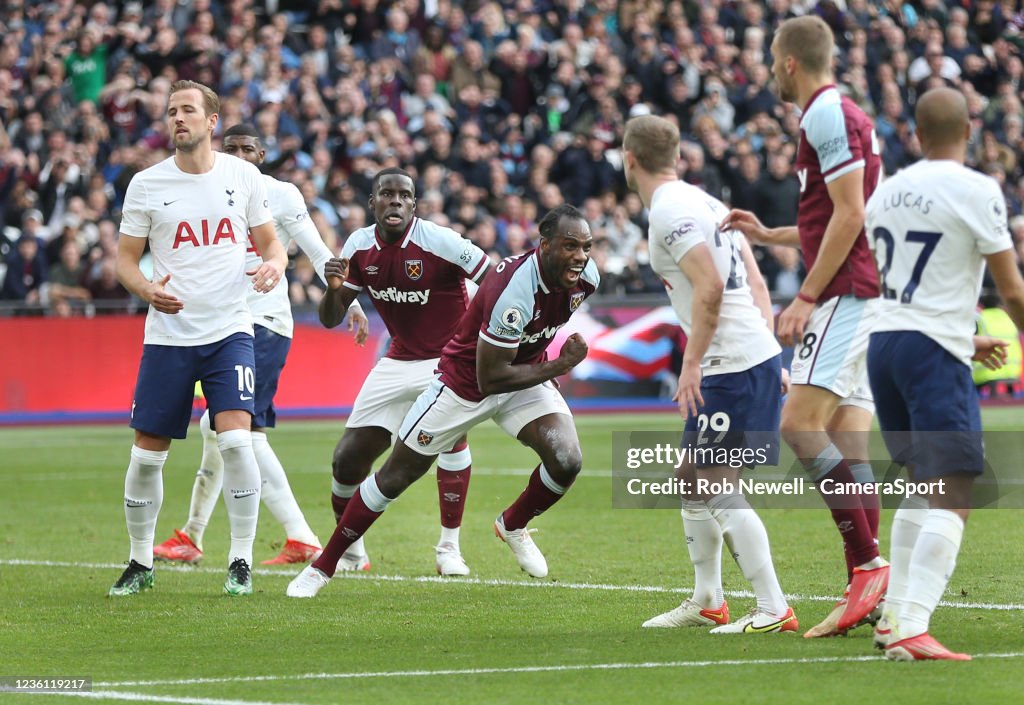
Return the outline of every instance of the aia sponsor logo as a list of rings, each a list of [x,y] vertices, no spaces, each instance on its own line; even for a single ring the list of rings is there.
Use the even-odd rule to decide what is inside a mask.
[[[405,271],[408,277],[413,280],[419,280],[423,274],[423,264],[422,260],[417,259],[415,260],[405,260]]]
[[[177,226],[172,249],[177,249],[184,245],[190,245],[194,247],[209,246],[216,246],[223,240],[238,244],[231,220],[225,217],[220,220],[212,230],[210,221],[203,219],[198,224],[198,234],[189,221],[181,221]]]

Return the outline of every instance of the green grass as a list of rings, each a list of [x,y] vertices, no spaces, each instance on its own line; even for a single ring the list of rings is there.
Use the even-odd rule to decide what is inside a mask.
[[[1021,597],[1024,514],[1011,510],[979,511],[972,515],[947,599],[971,605],[939,608],[932,632],[951,647],[984,656],[970,663],[891,664],[873,653],[868,629],[844,638],[808,641],[795,636],[711,637],[702,630],[641,630],[640,622],[677,604],[692,579],[676,511],[611,509],[611,431],[676,429],[680,425],[671,415],[579,418],[587,470],[564,500],[533,524],[552,571],[547,580],[529,581],[491,531],[491,521],[522,490],[533,455],[488,423],[471,434],[474,468],[461,545],[474,574],[468,580],[433,580],[433,548],[438,531],[435,485],[430,476],[411,488],[367,534],[374,572],[362,577],[339,576],[313,601],[290,600],[282,593],[298,567],[257,571],[252,599],[222,597],[227,545],[227,516],[218,506],[206,536],[207,558],[197,569],[157,566],[156,588],[135,598],[111,600],[105,596],[128,552],[121,500],[131,435],[124,427],[0,429],[0,676],[90,676],[98,683],[163,681],[157,684],[97,685],[101,702],[124,702],[113,693],[138,693],[144,702],[383,703],[658,703],[691,699],[703,703],[862,703],[866,694],[878,693],[902,705],[945,702],[1002,703],[1017,701],[1024,690],[1024,610]],[[824,618],[845,577],[838,537],[825,510],[763,510],[782,587],[791,595],[803,629]],[[325,542],[332,528],[328,459],[341,428],[340,423],[284,423],[271,437],[307,517]],[[199,449],[198,432],[175,444],[165,470],[165,498],[157,533],[160,542],[184,522]],[[256,560],[274,556],[284,536],[268,512],[262,511]],[[986,428],[1024,429],[1022,410],[996,409],[985,412]],[[727,591],[748,589],[727,555],[723,573]],[[753,604],[750,597],[729,597],[736,617]],[[891,510],[883,514],[882,541],[886,549]],[[0,693],[0,702],[28,702],[23,696]]]

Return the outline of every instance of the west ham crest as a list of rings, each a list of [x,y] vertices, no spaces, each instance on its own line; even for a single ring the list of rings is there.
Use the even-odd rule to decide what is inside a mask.
[[[429,445],[433,439],[434,435],[421,430],[417,437],[417,442],[421,447],[425,447]]]
[[[423,261],[418,259],[416,260],[405,260],[405,271],[409,278],[413,280],[418,280],[422,277],[423,271]]]
[[[585,297],[585,292],[577,292],[572,294],[570,298],[569,307],[570,313],[574,312],[579,308],[583,301]]]

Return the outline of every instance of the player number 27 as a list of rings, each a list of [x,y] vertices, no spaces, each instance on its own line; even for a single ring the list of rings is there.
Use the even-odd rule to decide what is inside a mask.
[[[911,303],[914,294],[920,283],[925,268],[938,243],[942,236],[941,232],[916,231],[911,230],[906,232],[905,241],[909,243],[920,243],[922,248],[913,267],[910,278],[899,297],[900,303]],[[876,227],[873,231],[872,235],[875,241],[876,256],[878,263],[882,296],[886,299],[892,300],[897,298],[897,292],[888,286],[887,278],[893,262],[895,242],[893,235],[889,230],[883,227]],[[879,245],[884,243],[884,259],[879,250]]]
[[[716,412],[710,415],[700,414],[697,418],[698,433],[697,442],[698,445],[705,445],[708,441],[708,437],[706,433],[709,429],[718,434],[712,442],[718,444],[728,432],[730,425],[730,417],[724,412]]]

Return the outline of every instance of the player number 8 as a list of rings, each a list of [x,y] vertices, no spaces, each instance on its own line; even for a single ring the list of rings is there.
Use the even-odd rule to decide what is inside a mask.
[[[799,359],[804,360],[810,357],[814,351],[814,346],[817,341],[817,336],[814,332],[809,332],[803,338],[799,355]]]
[[[697,419],[698,432],[697,444],[702,445],[708,443],[708,438],[705,434],[709,427],[714,432],[718,434],[714,439],[713,443],[719,443],[729,431],[730,425],[730,419],[727,413],[723,412],[716,412],[709,417],[707,414],[700,414]]]

